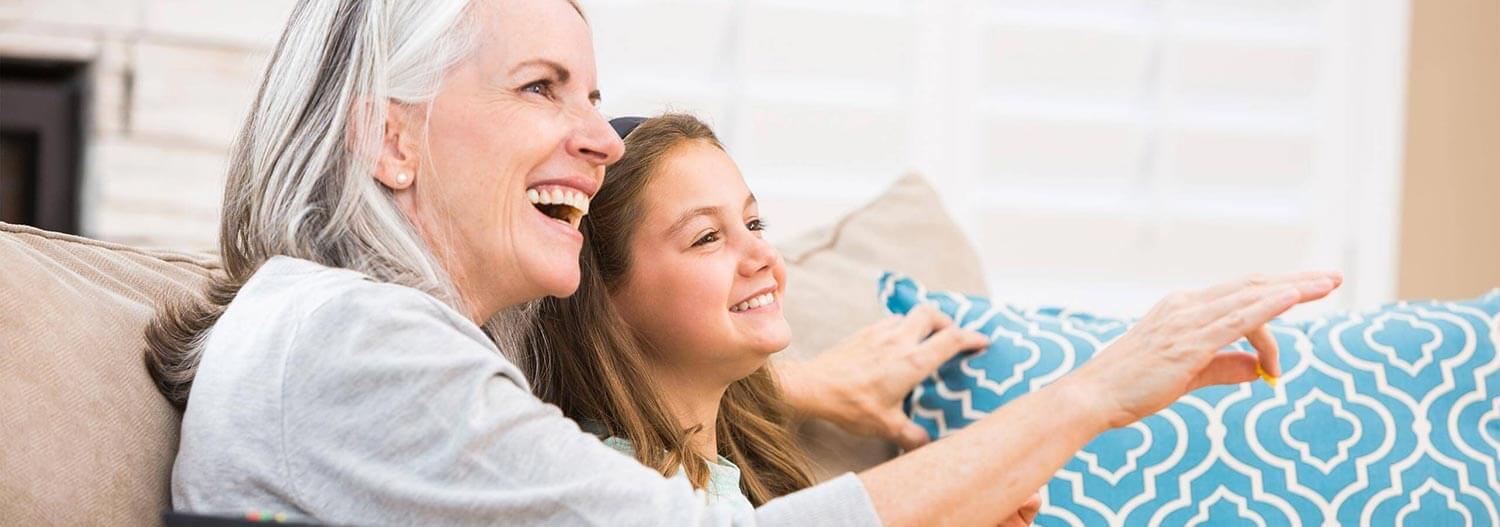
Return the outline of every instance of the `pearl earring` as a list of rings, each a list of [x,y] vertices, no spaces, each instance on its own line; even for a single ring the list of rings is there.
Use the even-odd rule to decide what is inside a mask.
[[[396,178],[397,185],[405,186],[410,180],[410,175],[406,173],[399,173]]]

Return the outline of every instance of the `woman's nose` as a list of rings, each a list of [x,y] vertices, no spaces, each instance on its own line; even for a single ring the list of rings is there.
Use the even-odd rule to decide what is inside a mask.
[[[606,166],[615,162],[623,155],[624,146],[621,139],[596,108],[591,106],[578,110],[577,128],[568,146],[570,153],[597,165]]]

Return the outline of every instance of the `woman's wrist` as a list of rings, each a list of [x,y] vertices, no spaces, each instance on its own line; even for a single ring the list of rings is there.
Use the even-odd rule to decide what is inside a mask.
[[[1115,401],[1107,378],[1095,373],[1096,368],[1081,368],[1065,376],[1050,387],[1056,390],[1056,395],[1066,407],[1076,409],[1080,422],[1085,425],[1093,436],[1120,425],[1122,412]]]

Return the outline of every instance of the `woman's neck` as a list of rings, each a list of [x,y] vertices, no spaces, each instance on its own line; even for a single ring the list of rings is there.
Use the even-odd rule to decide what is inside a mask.
[[[711,462],[718,460],[717,439],[717,420],[720,403],[729,384],[710,380],[712,376],[686,371],[657,368],[656,377],[665,402],[681,427],[688,429],[699,427],[699,432],[690,437],[690,444],[695,452]]]

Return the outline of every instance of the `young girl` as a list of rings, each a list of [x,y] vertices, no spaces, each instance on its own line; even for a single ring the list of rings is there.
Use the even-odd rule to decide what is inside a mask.
[[[668,476],[683,477],[710,500],[723,500],[749,512],[753,506],[812,484],[807,461],[787,426],[788,411],[768,364],[769,357],[789,345],[790,333],[780,307],[786,272],[780,255],[764,240],[756,200],[710,128],[688,115],[669,114],[642,121],[625,135],[626,155],[611,167],[581,226],[586,240],[581,256],[582,282],[574,296],[543,300],[525,364],[537,394],[616,448]]]

